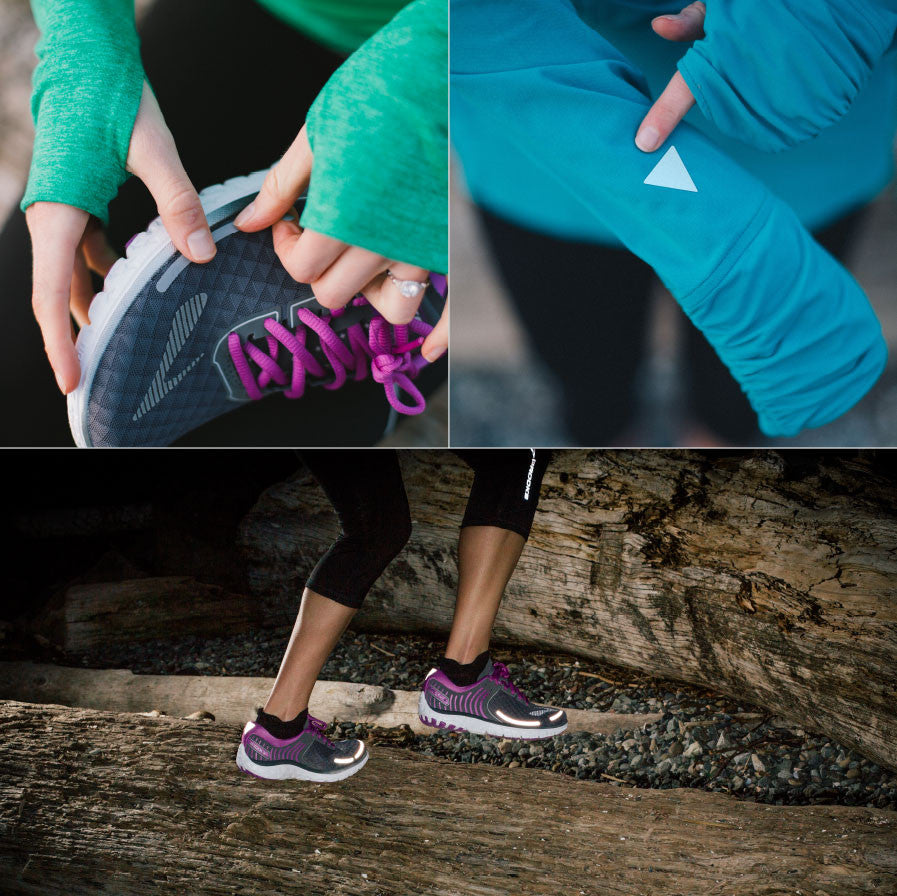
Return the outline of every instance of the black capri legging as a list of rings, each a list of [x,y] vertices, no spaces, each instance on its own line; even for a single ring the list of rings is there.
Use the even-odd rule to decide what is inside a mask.
[[[318,563],[307,580],[308,589],[354,609],[360,607],[370,588],[405,545],[411,533],[411,518],[397,454],[393,451],[302,451],[303,459],[324,490],[340,519],[341,533]],[[542,479],[552,452],[526,449],[456,451],[475,472],[462,526],[493,526],[516,532],[525,539],[529,536],[538,503]]]

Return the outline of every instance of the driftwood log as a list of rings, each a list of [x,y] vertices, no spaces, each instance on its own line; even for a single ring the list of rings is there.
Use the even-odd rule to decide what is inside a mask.
[[[0,699],[53,704],[118,712],[158,712],[177,717],[186,717],[198,712],[210,712],[216,721],[240,725],[252,716],[254,707],[263,705],[274,683],[274,678],[239,676],[136,675],[129,670],[117,669],[95,670],[26,662],[0,662]],[[311,714],[326,721],[349,721],[387,728],[407,725],[416,733],[432,733],[433,729],[420,722],[418,714],[419,691],[395,690],[377,685],[318,680],[309,699]],[[623,728],[633,729],[660,720],[661,713],[639,714],[606,713],[567,708],[568,730],[610,735]]]
[[[193,722],[0,702],[0,877],[5,895],[84,896],[104,892],[125,896],[180,892],[198,895],[241,893],[427,896],[622,896],[664,894],[814,894],[820,896],[894,893],[897,888],[897,812],[847,807],[788,807],[761,805],[695,790],[637,790],[575,780],[548,772],[451,763],[376,745],[367,767],[347,781],[332,785],[261,781],[239,773],[233,761],[240,728],[211,722]]]
[[[219,586],[203,583],[186,576],[168,576],[74,585],[49,602],[31,627],[63,650],[78,652],[110,644],[124,644],[178,635],[219,635],[248,631],[260,624],[258,609],[245,595],[232,593]]]
[[[669,678],[705,685],[771,710],[811,730],[820,731],[891,768],[897,768],[897,490],[893,461],[883,455],[755,452],[735,454],[670,451],[559,452],[547,473],[534,529],[499,613],[495,636],[508,642],[566,651]],[[371,629],[446,632],[451,621],[456,574],[455,545],[472,473],[449,452],[407,453],[402,459],[414,524],[413,538],[372,592],[356,624]],[[304,579],[337,530],[328,501],[307,473],[268,489],[244,521],[240,538],[248,556],[250,587],[264,599],[268,616],[283,621],[294,616]]]

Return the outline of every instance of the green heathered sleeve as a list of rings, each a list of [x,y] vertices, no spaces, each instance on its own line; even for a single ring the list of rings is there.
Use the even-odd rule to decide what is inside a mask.
[[[134,4],[129,0],[32,0],[32,9],[41,34],[36,50],[39,61],[33,76],[32,110],[36,131],[31,167],[22,210],[37,201],[53,201],[78,207],[106,221],[109,203],[128,176],[125,166],[132,131],[140,101],[144,77],[134,19]]]
[[[414,0],[366,42],[331,77],[313,104],[307,119],[308,134],[314,157],[313,172],[301,225],[391,258],[442,273],[448,268],[448,146],[447,135],[448,92],[447,75],[448,41],[448,0]]]

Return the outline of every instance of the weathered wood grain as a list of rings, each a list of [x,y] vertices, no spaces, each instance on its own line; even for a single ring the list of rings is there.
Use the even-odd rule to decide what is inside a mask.
[[[96,670],[26,662],[0,662],[0,699],[53,704],[118,712],[159,712],[182,718],[197,712],[209,712],[220,722],[241,725],[253,715],[254,707],[264,704],[274,682],[273,678],[241,676],[136,675],[129,670],[117,669]],[[418,714],[419,691],[395,690],[378,685],[319,680],[315,685],[310,700],[310,710],[313,715],[328,722],[347,721],[376,725],[383,728],[408,726],[416,733],[432,733],[433,729],[421,723]],[[637,728],[660,719],[661,713],[635,714],[608,713],[567,708],[568,730],[610,735],[623,728]]]
[[[4,893],[53,896],[112,893],[122,896],[180,892],[199,895],[232,893],[373,894],[464,896],[592,896],[680,894],[889,894],[897,890],[897,812],[847,807],[782,807],[754,804],[696,790],[636,790],[576,780],[542,771],[455,764],[377,745],[365,770],[336,785],[260,781],[238,772],[234,764],[239,727],[2,702],[0,710],[0,874]]]
[[[495,637],[514,643],[567,651],[662,676],[705,685],[770,709],[811,730],[820,731],[890,767],[897,768],[897,496],[893,463],[885,455],[796,452],[719,453],[670,451],[560,452],[546,476],[534,531],[499,612]],[[451,620],[456,572],[455,543],[472,474],[449,452],[407,453],[402,458],[415,527],[411,542],[374,588],[356,624],[364,629],[446,632]],[[244,521],[240,536],[249,561],[251,588],[264,599],[268,618],[292,619],[303,581],[337,529],[325,497],[307,474],[268,489]]]

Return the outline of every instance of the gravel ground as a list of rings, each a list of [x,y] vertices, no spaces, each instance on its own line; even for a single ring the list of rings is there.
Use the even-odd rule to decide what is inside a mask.
[[[563,655],[508,648],[495,650],[495,656],[507,663],[518,686],[534,701],[575,708],[626,713],[663,712],[661,721],[635,729],[623,729],[611,736],[576,733],[532,743],[445,732],[417,736],[408,729],[381,729],[341,722],[330,734],[340,737],[363,737],[373,744],[386,743],[461,762],[541,768],[583,779],[595,779],[627,786],[663,788],[690,787],[730,793],[743,799],[774,804],[838,804],[897,809],[897,775],[829,739],[803,730],[748,705],[700,688],[654,679],[608,665]],[[276,675],[289,630],[271,630],[224,638],[183,638],[118,647],[55,660],[92,668],[126,668],[144,674]],[[380,684],[396,689],[415,690],[441,650],[444,642],[413,636],[387,636],[348,632],[325,665],[321,678]]]

